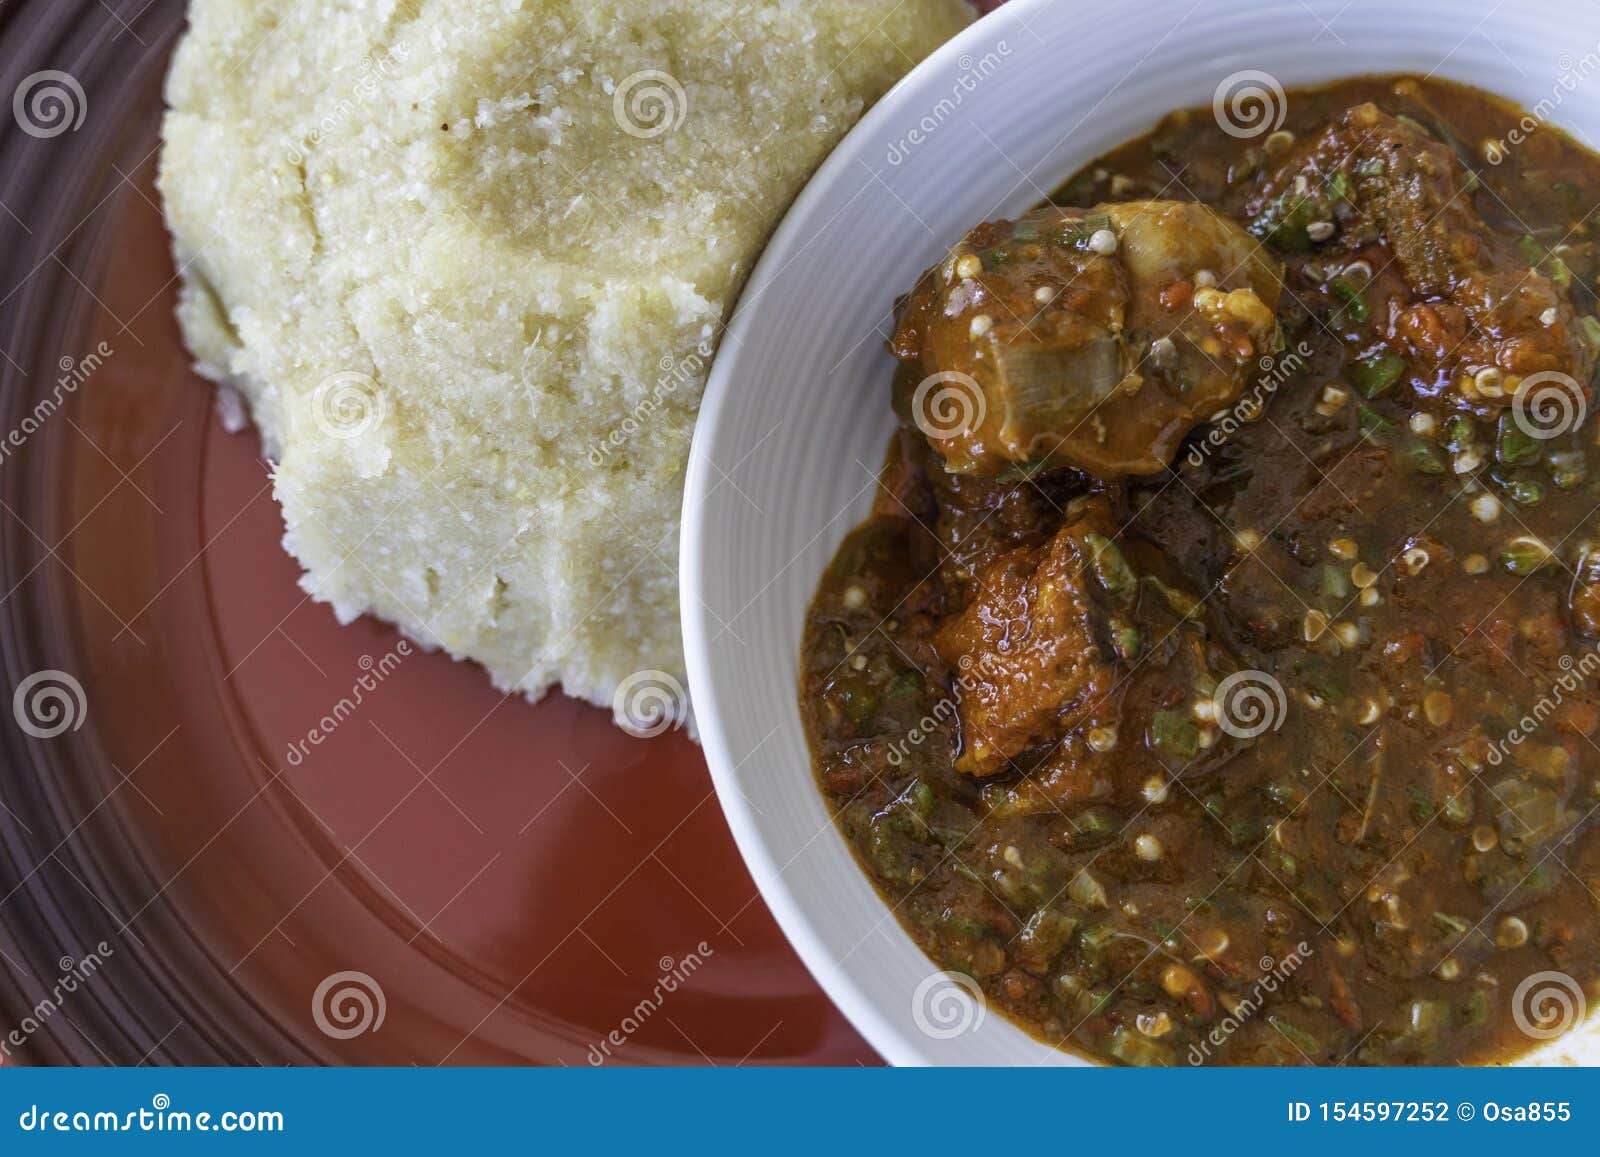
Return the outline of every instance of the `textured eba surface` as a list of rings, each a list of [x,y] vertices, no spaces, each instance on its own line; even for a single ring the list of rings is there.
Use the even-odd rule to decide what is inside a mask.
[[[307,569],[302,585],[344,619],[375,612],[422,641],[483,662],[499,686],[536,695],[558,680],[573,694],[608,703],[618,682],[639,669],[683,675],[677,611],[676,544],[682,480],[699,395],[721,323],[768,232],[812,169],[873,99],[970,17],[960,0],[828,0],[824,2],[385,0],[197,0],[169,81],[160,185],[185,282],[179,320],[204,373],[243,391],[274,460],[288,548]]]

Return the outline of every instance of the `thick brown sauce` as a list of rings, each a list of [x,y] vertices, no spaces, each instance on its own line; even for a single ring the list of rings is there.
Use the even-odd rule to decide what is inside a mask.
[[[1499,389],[1538,368],[1567,330],[1504,310],[1485,320],[1455,305],[1470,293],[1513,294],[1528,275],[1452,282],[1451,261],[1520,252],[1542,286],[1556,285],[1575,349],[1594,339],[1600,159],[1549,128],[1513,134],[1524,114],[1494,97],[1442,82],[1372,78],[1289,94],[1282,134],[1241,140],[1222,131],[1209,110],[1179,114],[1079,173],[1055,199],[1067,207],[1148,198],[1199,200],[1252,227],[1285,266],[1281,349],[1225,420],[1198,427],[1162,474],[1108,482],[1064,468],[953,476],[910,422],[895,440],[874,514],[847,539],[819,588],[805,627],[800,700],[821,786],[864,868],[933,962],[977,978],[988,1001],[1044,1040],[1103,1059],[1136,1064],[1483,1063],[1530,1049],[1553,1007],[1526,986],[1562,985],[1575,1003],[1600,997],[1600,651],[1600,573],[1586,553],[1600,538],[1600,468],[1586,350],[1579,393],[1589,419],[1547,440],[1519,436]],[[1313,149],[1367,101],[1450,151],[1461,194],[1397,245],[1340,217],[1337,165]],[[973,725],[1037,727],[1053,678],[1082,679],[1091,689],[1047,721],[1046,738],[999,759]],[[1031,677],[1003,687],[988,665],[1036,647]],[[1095,577],[1085,614],[1061,605],[1055,584]],[[1482,218],[1468,240],[1426,229],[1469,211]],[[1305,225],[1324,216],[1345,224],[1336,237],[1307,241]],[[1505,368],[1481,396],[1469,384],[1486,362]],[[1100,684],[1082,676],[1083,654],[1111,673]]]

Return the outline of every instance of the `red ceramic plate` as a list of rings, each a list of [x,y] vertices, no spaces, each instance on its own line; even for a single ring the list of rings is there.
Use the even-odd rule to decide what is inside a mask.
[[[413,650],[394,665],[399,636],[373,621],[343,627],[299,590],[256,437],[222,430],[210,388],[191,374],[172,317],[176,280],[153,187],[162,76],[184,15],[181,0],[13,0],[0,9],[0,96],[60,94],[67,122],[7,108],[0,129],[0,650],[5,678],[0,741],[0,1060],[52,1063],[845,1063],[875,1059],[811,981],[766,912],[726,830],[698,749],[679,734],[641,741],[612,728],[607,714],[556,696],[536,705],[497,694],[477,668]]]

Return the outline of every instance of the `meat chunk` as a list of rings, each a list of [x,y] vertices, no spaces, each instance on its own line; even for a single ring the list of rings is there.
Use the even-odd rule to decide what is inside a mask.
[[[1116,682],[1112,657],[1102,652],[1104,621],[1099,599],[1133,580],[1110,537],[1115,528],[1104,498],[1085,500],[1051,540],[1041,546],[1021,548],[999,556],[978,574],[978,593],[964,611],[947,621],[935,636],[935,648],[959,681],[962,748],[955,767],[966,774],[985,776],[1005,770],[1009,761],[1041,742],[1086,725],[1112,709],[1106,698]]]
[[[892,348],[908,369],[899,378],[896,403],[942,454],[950,471],[992,476],[1024,466],[1075,467],[1105,479],[1153,473],[1165,468],[1189,429],[1239,397],[1258,358],[1276,351],[1282,269],[1243,229],[1206,206],[1187,202],[1137,201],[1082,210],[1050,207],[973,229],[945,262],[924,274],[903,308]]]
[[[1312,248],[1315,225],[1341,219],[1344,225],[1325,252],[1352,251],[1377,238],[1388,244],[1414,297],[1392,313],[1389,337],[1410,355],[1416,379],[1441,381],[1453,401],[1493,407],[1510,405],[1519,379],[1548,370],[1565,374],[1581,385],[1587,383],[1594,366],[1593,352],[1581,338],[1575,311],[1566,294],[1520,248],[1488,227],[1473,204],[1471,178],[1451,148],[1414,121],[1386,114],[1373,104],[1360,104],[1296,151],[1267,179],[1250,201],[1251,230],[1278,248],[1302,252]],[[1480,374],[1490,367],[1503,372],[1500,378]]]

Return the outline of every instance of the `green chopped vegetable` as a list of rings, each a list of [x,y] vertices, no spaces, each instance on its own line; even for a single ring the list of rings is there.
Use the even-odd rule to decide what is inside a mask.
[[[1085,956],[1092,960],[1102,954],[1117,935],[1113,926],[1102,924],[1095,924],[1084,927],[1079,935],[1079,947]]]
[[[1111,229],[1111,220],[1109,216],[1101,214],[1097,214],[1083,218],[1081,222],[1077,222],[1066,237],[1066,242],[1071,245],[1081,246],[1086,245],[1088,241],[1097,231]]]
[[[1137,578],[1129,567],[1121,550],[1113,540],[1099,534],[1089,533],[1084,535],[1084,541],[1089,547],[1092,569],[1101,586],[1112,595],[1130,592],[1137,583]]]
[[[1342,303],[1339,316],[1346,318],[1358,325],[1363,324],[1370,319],[1371,311],[1364,298],[1361,288],[1347,277],[1341,275],[1333,278],[1328,285],[1330,293]]]
[[[867,727],[875,717],[879,700],[877,696],[868,693],[851,690],[846,696],[845,711],[858,730]]]
[[[1545,463],[1552,481],[1557,487],[1563,490],[1575,489],[1586,480],[1588,472],[1588,461],[1583,451],[1554,451],[1546,455]]]
[[[1565,290],[1570,288],[1573,279],[1571,271],[1562,258],[1553,254],[1545,245],[1532,235],[1523,235],[1518,242],[1519,249],[1532,266],[1545,265],[1553,284],[1559,289]]]
[[[1407,448],[1405,455],[1407,463],[1413,470],[1419,473],[1433,475],[1440,475],[1446,473],[1446,466],[1433,446],[1417,441]]]
[[[1154,575],[1145,575],[1142,580],[1158,593],[1173,611],[1183,617],[1192,614],[1199,608],[1199,602],[1187,593],[1170,586]]]
[[[1272,863],[1273,870],[1281,877],[1292,879],[1298,875],[1298,863],[1294,857],[1280,849],[1270,849],[1267,854]]]
[[[1318,208],[1315,200],[1287,191],[1273,200],[1246,226],[1252,234],[1277,248],[1293,252],[1303,253],[1311,251],[1311,243],[1305,228],[1318,217]]]
[[[1268,1023],[1300,1051],[1310,1057],[1314,1057],[1321,1047],[1317,1039],[1284,1016],[1277,1014],[1267,1016]]]
[[[1408,368],[1405,359],[1391,353],[1384,353],[1363,358],[1351,364],[1349,369],[1351,380],[1366,397],[1372,398],[1384,393],[1404,376]]]
[[[1118,1026],[1111,1034],[1106,1043],[1105,1050],[1111,1057],[1129,1065],[1141,1067],[1163,1067],[1172,1065],[1173,1055],[1171,1050],[1124,1026]]]
[[[1511,574],[1523,577],[1534,574],[1551,561],[1550,551],[1541,544],[1525,539],[1517,539],[1509,543],[1499,556],[1501,565]]]
[[[1537,481],[1527,480],[1514,480],[1506,485],[1506,495],[1514,503],[1520,506],[1530,506],[1537,505],[1544,497],[1544,489]]]
[[[1510,412],[1500,415],[1497,428],[1496,459],[1506,466],[1518,466],[1537,460],[1541,450],[1541,444],[1525,432]]]
[[[905,671],[898,675],[890,684],[883,697],[885,705],[893,705],[912,701],[921,694],[924,684],[923,677],[915,671]]]
[[[1566,816],[1556,792],[1518,779],[1506,779],[1490,787],[1490,793],[1496,802],[1495,821],[1502,845],[1513,851],[1541,846],[1566,828]]]
[[[1435,805],[1427,793],[1417,786],[1413,785],[1406,788],[1407,795],[1411,799],[1414,813],[1420,821],[1425,822],[1431,819],[1435,813]]]
[[[1288,810],[1296,809],[1306,798],[1306,788],[1301,784],[1289,778],[1279,778],[1268,783],[1264,789],[1268,797],[1276,806]]]
[[[1109,903],[1109,896],[1103,884],[1085,868],[1078,872],[1068,884],[1067,895],[1075,902],[1090,908],[1106,908]]]
[[[1347,570],[1341,566],[1330,564],[1323,564],[1316,569],[1317,587],[1324,596],[1336,600],[1344,600],[1350,596],[1352,589]]]
[[[1440,1031],[1449,1026],[1451,1019],[1451,1010],[1447,1001],[1418,999],[1412,1001],[1408,1010],[1407,1035],[1425,1039],[1436,1037]]]
[[[1187,713],[1173,710],[1160,710],[1153,715],[1150,731],[1150,741],[1153,746],[1186,759],[1194,756],[1198,749],[1199,732],[1196,725]]]
[[[954,911],[944,911],[937,921],[938,926],[957,939],[980,940],[987,938],[991,931],[990,927],[981,920],[966,914]]]
[[[1386,419],[1374,409],[1365,405],[1360,405],[1357,410],[1358,422],[1358,428],[1363,432],[1369,434],[1393,428],[1393,424]]]
[[[1080,172],[1053,194],[1050,199],[1053,204],[1069,206],[1090,196],[1097,184],[1094,171],[1091,167]]]
[[[1088,808],[1070,817],[1073,847],[1103,842],[1119,833],[1123,826],[1122,816],[1113,808],[1099,806]]]
[[[1472,446],[1476,440],[1476,428],[1471,417],[1458,413],[1447,420],[1441,444],[1449,453],[1458,453]]]
[[[1441,818],[1449,825],[1458,827],[1470,821],[1474,811],[1471,796],[1464,787],[1447,798],[1441,810]]]
[[[1226,823],[1231,846],[1238,847],[1255,844],[1265,835],[1265,823],[1257,816],[1241,816],[1232,819]],[[1287,859],[1291,874],[1293,874],[1293,859]]]
[[[1045,908],[1033,913],[1016,940],[1019,957],[1031,971],[1043,972],[1070,943],[1079,923],[1076,918],[1051,908]]]

